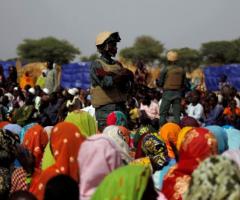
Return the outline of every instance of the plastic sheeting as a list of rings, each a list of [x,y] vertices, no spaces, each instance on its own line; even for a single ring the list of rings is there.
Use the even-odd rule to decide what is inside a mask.
[[[16,62],[14,61],[0,61],[0,64],[3,66],[4,72],[5,77],[7,78],[9,74],[9,67],[13,65],[14,66],[16,66]]]
[[[227,77],[227,81],[239,91],[240,91],[240,64],[233,64],[229,65],[225,65],[217,67],[216,66],[212,67],[213,66],[206,67],[204,68],[205,82],[208,91],[218,91],[219,89],[218,85],[219,83],[220,78],[222,75],[226,75]]]
[[[91,62],[82,62],[78,63],[74,63],[66,64],[62,65],[61,82],[61,86],[64,88],[79,88],[86,89],[90,88],[90,68]]]

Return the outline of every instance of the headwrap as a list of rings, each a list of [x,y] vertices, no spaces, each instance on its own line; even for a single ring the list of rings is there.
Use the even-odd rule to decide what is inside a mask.
[[[177,144],[176,146],[179,151],[181,145],[184,140],[185,136],[188,132],[189,131],[194,127],[188,127],[190,126],[182,128],[180,132],[178,133]]]
[[[19,136],[21,131],[22,127],[17,124],[8,124],[4,126],[3,129],[7,130]]]
[[[211,126],[207,126],[206,128],[213,133],[217,140],[218,146],[218,153],[220,154],[224,152],[224,151],[228,149],[228,139],[226,131],[221,127],[220,126],[212,125]]]
[[[180,148],[179,155],[179,162],[169,170],[168,174],[164,178],[163,186],[162,191],[167,199],[176,200],[182,199],[182,194],[187,190],[191,177],[192,172],[198,167],[199,163],[208,157],[212,155],[217,155],[217,141],[213,134],[207,129],[203,128],[194,128],[189,131],[186,135],[184,140]]]
[[[224,130],[227,132],[228,142],[228,148],[231,149],[240,149],[240,130],[233,128],[228,128]]]
[[[175,155],[171,145],[171,143],[176,146],[177,142],[178,134],[179,133],[181,129],[177,124],[173,123],[167,123],[161,127],[160,132],[160,137],[162,138],[166,145],[168,150],[168,154],[170,158],[175,158]]]
[[[232,160],[237,163],[237,164],[239,167],[240,169],[240,149],[235,149],[237,150],[229,150],[225,151],[222,155]]]
[[[38,123],[31,123],[26,125],[21,129],[21,131],[19,137],[20,137],[20,141],[22,144],[25,135],[28,129],[29,129]]]
[[[141,126],[137,131],[134,136],[134,147],[137,148],[138,146],[138,142],[139,144],[140,139],[142,136],[148,134],[146,133],[150,133],[154,131],[148,126]]]
[[[123,137],[125,142],[130,146],[130,131],[126,128],[123,126],[119,126],[120,133],[121,133]]]
[[[64,174],[69,176],[78,182],[79,177],[78,176],[79,173],[78,168],[77,157],[79,149],[81,145],[84,140],[84,138],[78,128],[73,124],[66,122],[59,123],[53,128],[50,141],[51,149],[53,153],[56,162],[51,166],[42,172],[38,181],[36,184],[31,185],[30,190],[39,200],[42,200],[43,198],[45,187],[48,180],[55,176],[59,174]]]
[[[86,200],[90,199],[95,190],[103,179],[107,175],[112,171],[117,168],[123,165],[121,157],[121,153],[119,152],[118,148],[115,143],[110,137],[101,134],[95,135],[90,137],[85,140],[81,146],[78,156],[79,167],[80,175],[80,200]]]
[[[130,200],[141,200],[147,186],[151,172],[150,172],[149,168],[148,168],[141,166],[136,166],[128,165],[130,166],[125,166],[113,171],[113,172],[106,177],[97,189],[91,200],[98,200],[102,199],[107,200],[119,199]]]
[[[97,133],[97,129],[96,120],[87,112],[80,110],[76,110],[68,114],[65,120],[67,122],[68,122],[72,123],[77,126],[83,136],[88,137]]]
[[[25,136],[24,135],[23,146],[26,148],[34,155],[35,159],[35,168],[40,168],[40,165],[42,160],[44,149],[46,146],[48,142],[48,138],[47,134],[44,130],[42,126],[38,124],[35,125],[27,130]]]
[[[106,127],[103,131],[103,135],[109,136],[115,143],[119,149],[119,150],[121,153],[122,159],[127,163],[131,161],[132,159],[129,154],[130,152],[130,150],[128,144],[125,142],[120,130],[118,126],[111,125],[113,126],[111,126]]]
[[[153,134],[147,134],[143,139],[142,145],[142,149],[146,156],[148,156],[152,162],[153,168],[157,170],[159,170],[161,169],[168,163],[169,159],[168,155],[167,148],[164,142],[160,140],[160,138]]]
[[[0,123],[0,127],[1,129],[8,124],[11,124],[7,121],[1,121]]]
[[[180,122],[180,127],[182,128],[187,126],[194,127],[200,127],[199,123],[198,122],[195,118],[188,116],[186,116],[182,118]]]
[[[106,119],[107,126],[111,125],[126,126],[127,124],[127,118],[125,114],[123,112],[119,111],[113,111],[115,112],[111,112],[107,117],[107,121]]]
[[[222,156],[214,156],[207,159],[199,165],[199,167],[193,172],[191,181],[188,190],[184,196],[184,200],[207,200],[211,199],[218,200],[235,200],[240,199],[240,171],[237,165],[232,161]]]

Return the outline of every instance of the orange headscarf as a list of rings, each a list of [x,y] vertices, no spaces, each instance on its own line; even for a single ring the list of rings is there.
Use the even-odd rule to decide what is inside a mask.
[[[31,185],[30,190],[39,200],[43,200],[44,192],[47,181],[58,174],[64,174],[69,176],[75,180],[78,181],[79,174],[78,171],[77,155],[80,147],[85,138],[82,135],[77,127],[71,123],[67,122],[61,122],[56,125],[53,129],[51,135],[50,143],[52,152],[54,156],[56,162],[51,166],[42,172],[39,179],[37,183],[33,185]]]
[[[48,136],[44,129],[41,125],[37,124],[35,125],[29,129],[27,131],[24,137],[23,142],[23,146],[29,150],[35,157],[35,168],[40,168],[40,164],[43,156],[44,149],[48,142]]]
[[[182,128],[180,132],[178,133],[177,144],[176,146],[179,151],[181,145],[184,140],[185,136],[193,127],[187,126],[183,128]]]
[[[180,126],[174,123],[166,123],[165,126],[164,124],[160,130],[160,136],[163,140],[165,143],[167,147],[169,157],[171,158],[175,158],[175,155],[173,150],[170,144],[171,141],[176,147],[177,142],[178,134],[179,133],[181,129]]]
[[[119,126],[119,130],[122,132],[120,133],[124,139],[124,140],[130,147],[130,131],[126,128],[123,126]]]

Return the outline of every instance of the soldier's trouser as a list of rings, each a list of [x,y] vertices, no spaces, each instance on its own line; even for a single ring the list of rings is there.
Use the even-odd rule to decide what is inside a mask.
[[[172,105],[174,121],[172,121],[179,124],[180,123],[181,107],[181,93],[177,91],[166,91],[163,93],[162,100],[160,108],[160,121],[159,119],[160,126],[161,126],[167,122],[167,118],[169,111],[171,105]]]
[[[124,103],[119,103],[115,104],[109,104],[96,108],[95,115],[96,115],[96,119],[98,124],[98,129],[101,133],[102,131],[106,126],[107,125],[106,122],[107,117],[111,112],[116,111],[123,111],[121,112],[125,113],[125,108]]]

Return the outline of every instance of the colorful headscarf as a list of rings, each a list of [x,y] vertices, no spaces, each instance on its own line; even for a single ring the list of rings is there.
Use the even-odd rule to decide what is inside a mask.
[[[87,112],[80,110],[76,110],[68,114],[67,117],[65,119],[66,122],[68,122],[72,123],[77,126],[83,136],[88,137],[97,133],[97,126],[95,118],[93,117]]]
[[[237,163],[237,164],[239,167],[240,169],[240,149],[235,149],[237,150],[229,150],[225,151],[222,155],[232,160]]]
[[[182,128],[187,126],[194,127],[199,127],[200,126],[198,122],[195,118],[188,116],[186,116],[182,118],[180,122],[180,127]]]
[[[1,121],[0,123],[0,127],[1,129],[5,126],[9,124],[11,124],[7,121]]]
[[[90,199],[92,195],[100,183],[104,178],[106,176],[112,171],[117,168],[123,165],[121,157],[121,153],[119,152],[118,148],[115,143],[110,137],[99,134],[100,135],[95,135],[88,138],[82,143],[78,156],[79,167],[80,175],[80,200],[86,200]]]
[[[150,172],[149,168],[141,166],[137,166],[129,165],[130,166],[125,166],[113,171],[113,172],[106,177],[97,189],[93,196],[90,200],[98,200],[102,199],[107,200],[119,199],[130,200],[141,200],[148,183],[151,172]]]
[[[179,151],[181,145],[184,140],[185,136],[188,132],[189,131],[194,127],[188,127],[190,126],[182,128],[180,132],[178,133],[177,144],[176,146]]]
[[[74,124],[66,122],[59,123],[53,128],[50,141],[51,149],[53,153],[56,162],[51,166],[42,172],[39,179],[37,183],[31,186],[30,191],[39,199],[37,200],[42,200],[43,198],[45,187],[49,179],[59,174],[64,174],[69,176],[78,182],[79,178],[78,173],[79,175],[77,157],[79,149],[81,145],[84,140],[84,138],[78,128]]]
[[[228,148],[231,149],[240,149],[240,130],[233,128],[227,128],[229,129],[225,129],[227,133],[228,141]]]
[[[176,146],[177,142],[178,135],[181,129],[177,124],[173,123],[167,123],[161,127],[160,132],[160,137],[162,138],[166,145],[168,150],[168,154],[170,158],[175,158],[175,155],[170,143],[171,143]]]
[[[147,134],[143,139],[142,145],[142,149],[146,156],[147,156],[151,159],[153,167],[155,170],[159,170],[161,169],[168,163],[169,159],[168,155],[167,148],[164,142],[160,140],[160,138],[153,134]]]
[[[123,137],[125,142],[130,146],[130,131],[126,128],[123,126],[119,126],[119,128]]]
[[[220,126],[212,125],[211,126],[207,126],[206,128],[213,133],[217,140],[218,144],[218,153],[220,154],[224,152],[224,151],[228,149],[228,139],[226,131],[221,127]]]
[[[17,124],[8,124],[4,126],[3,129],[6,130],[7,130],[13,133],[18,135],[19,137],[22,127]]]
[[[107,126],[111,125],[126,126],[127,124],[127,118],[125,114],[123,112],[119,111],[115,111],[113,112],[112,112],[108,115],[106,120],[107,124]]]
[[[146,133],[151,133],[154,131],[148,126],[141,126],[135,134],[134,137],[134,147],[137,148],[138,146],[138,142],[139,144],[140,139],[142,136],[148,134]]]
[[[179,162],[170,169],[168,173],[164,178],[163,186],[162,191],[167,199],[176,200],[182,199],[182,194],[187,190],[191,177],[192,172],[198,167],[199,163],[208,157],[212,155],[217,155],[217,141],[213,134],[207,129],[203,128],[194,128],[189,131],[186,135],[184,140],[180,148],[179,155]]]
[[[112,125],[107,127],[103,130],[103,135],[109,136],[115,143],[116,144],[118,148],[121,153],[122,159],[127,163],[128,163],[133,159],[130,156],[130,150],[128,145],[125,141],[120,129],[119,128],[118,126]]]
[[[27,130],[23,140],[23,146],[26,148],[34,155],[35,159],[35,168],[40,168],[40,165],[42,160],[44,149],[46,146],[48,142],[48,136],[41,125],[37,124]]]
[[[20,137],[20,141],[22,144],[25,135],[28,129],[29,129],[38,123],[31,123],[29,124],[28,124],[23,127],[22,127],[19,137]]]
[[[199,165],[199,167],[193,172],[191,181],[188,190],[184,196],[184,200],[207,200],[211,199],[218,200],[235,200],[240,199],[240,171],[237,165],[232,161],[222,156],[214,156],[207,159]]]

